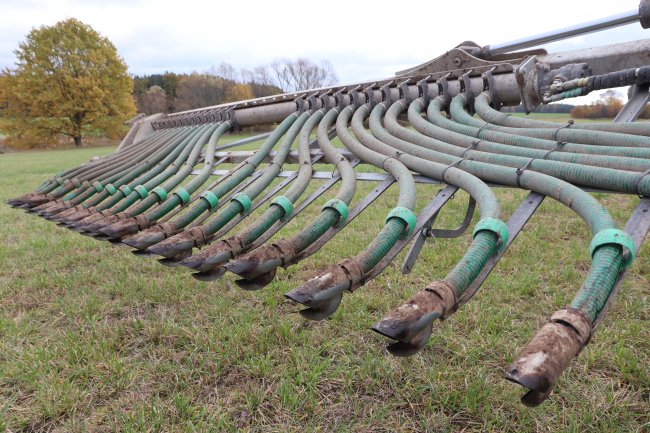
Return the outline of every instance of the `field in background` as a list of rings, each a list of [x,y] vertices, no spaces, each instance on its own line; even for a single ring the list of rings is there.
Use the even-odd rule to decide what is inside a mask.
[[[445,322],[437,323],[429,344],[421,354],[404,360],[386,354],[384,339],[369,330],[370,325],[431,280],[444,276],[469,244],[470,234],[454,240],[437,240],[426,245],[411,275],[399,274],[400,258],[375,280],[346,297],[333,319],[318,323],[304,321],[282,295],[324,267],[360,250],[381,227],[386,212],[395,205],[394,187],[317,254],[290,269],[279,271],[276,280],[261,292],[244,292],[236,287],[230,275],[215,283],[198,282],[182,269],[163,267],[154,260],[135,257],[126,249],[111,247],[5,205],[3,201],[34,189],[44,178],[113,149],[111,148],[11,153],[0,158],[0,431],[223,431],[298,432],[487,431],[640,432],[649,430],[650,362],[649,316],[650,248],[645,244],[610,313],[592,341],[561,378],[551,398],[537,409],[527,409],[518,402],[523,390],[502,379],[504,369],[553,311],[567,304],[589,270],[588,229],[569,209],[547,199],[473,300]],[[597,195],[622,226],[639,198],[601,194]],[[467,196],[459,193],[438,219],[441,227],[454,227],[464,214]],[[497,191],[506,216],[512,213],[526,192],[505,189]],[[319,211],[332,192],[294,220],[280,235],[292,234]],[[419,209],[433,197],[440,186],[418,186]],[[357,200],[374,186],[368,182],[359,188]]]

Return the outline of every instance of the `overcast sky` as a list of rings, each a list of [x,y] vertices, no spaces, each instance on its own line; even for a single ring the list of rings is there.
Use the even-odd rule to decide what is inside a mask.
[[[534,2],[518,0],[496,1],[448,1],[362,2],[334,0],[322,1],[212,1],[70,0],[0,0],[0,67],[12,67],[15,61],[13,50],[32,28],[52,24],[69,17],[74,17],[90,25],[113,42],[133,74],[204,71],[225,61],[237,68],[252,68],[281,57],[305,57],[315,61],[330,60],[342,84],[392,76],[395,72],[434,58],[463,41],[471,40],[481,45],[498,43],[638,8],[638,0],[549,0]],[[650,37],[638,23],[549,45],[548,51],[560,51]]]

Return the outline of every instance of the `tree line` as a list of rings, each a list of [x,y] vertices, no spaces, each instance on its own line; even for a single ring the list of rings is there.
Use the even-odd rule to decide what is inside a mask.
[[[0,132],[10,136],[11,145],[22,147],[58,145],[71,141],[79,147],[85,137],[99,137],[119,138],[129,129],[124,123],[138,112],[151,113],[181,111],[299,90],[305,90],[334,84],[337,79],[332,67],[328,62],[316,63],[302,57],[295,60],[283,59],[248,70],[239,70],[224,62],[202,73],[180,74],[171,72],[141,76],[129,76],[127,66],[112,43],[85,23],[71,17],[53,25],[32,29],[14,52],[17,60],[14,67],[0,70]]]
[[[304,58],[299,58],[295,60],[285,59],[276,60],[269,65],[258,66],[251,70],[244,69],[238,70],[228,63],[224,62],[202,73],[181,74],[166,72],[162,74],[139,75],[133,76],[133,92],[138,111],[146,114],[175,112],[272,95],[280,93],[322,87],[334,84],[338,78],[329,62],[316,63]]]

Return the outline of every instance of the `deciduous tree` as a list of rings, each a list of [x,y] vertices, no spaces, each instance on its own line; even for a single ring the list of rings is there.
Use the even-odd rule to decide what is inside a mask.
[[[82,137],[99,131],[111,136],[116,136],[124,129],[124,121],[134,114],[135,108],[131,94],[132,82],[127,73],[127,66],[112,43],[89,26],[73,18],[56,23],[52,26],[43,26],[30,32],[15,52],[17,58],[16,69],[4,71],[9,77],[6,115],[10,120],[7,124],[11,132],[18,134],[27,134],[40,137],[63,135],[71,137],[77,146],[81,145]]]
[[[303,58],[299,58],[295,60],[283,59],[274,61],[271,65],[271,70],[274,76],[275,83],[286,92],[312,89],[334,84],[337,79],[331,64],[325,60],[319,64]]]
[[[161,87],[156,85],[151,87],[143,94],[137,97],[137,101],[138,111],[147,114],[161,113],[166,111],[168,106],[166,91]]]

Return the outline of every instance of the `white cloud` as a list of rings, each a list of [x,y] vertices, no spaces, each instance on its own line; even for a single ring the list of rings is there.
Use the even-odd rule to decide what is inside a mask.
[[[581,1],[550,0],[535,4],[514,0],[487,3],[483,1],[466,1],[461,4],[415,0],[402,5],[391,2],[358,2],[331,0],[327,2],[242,0],[237,2],[160,0],[156,2],[125,0],[98,1],[62,0],[0,0],[0,67],[11,66],[14,60],[12,52],[32,27],[51,24],[69,17],[75,17],[89,24],[113,42],[129,66],[130,72],[138,74],[168,71],[182,72],[201,71],[225,61],[239,68],[250,68],[280,57],[307,57],[313,60],[330,60],[342,83],[389,76],[399,70],[430,60],[463,41],[472,40],[482,45],[501,42],[637,8],[638,0],[611,1],[603,0]],[[564,50],[647,37],[639,24],[632,25],[549,45],[553,51]]]

